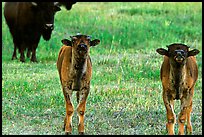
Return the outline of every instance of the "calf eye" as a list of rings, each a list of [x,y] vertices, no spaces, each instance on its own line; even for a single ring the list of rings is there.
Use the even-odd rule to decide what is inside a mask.
[[[76,42],[74,41],[76,40],[72,40],[72,43]]]
[[[184,55],[184,51],[180,51],[182,55],[183,53]]]

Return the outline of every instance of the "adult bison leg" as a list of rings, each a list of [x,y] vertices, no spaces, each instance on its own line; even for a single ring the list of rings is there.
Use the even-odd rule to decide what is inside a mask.
[[[77,103],[78,101],[77,111],[79,120],[78,129],[79,134],[84,134],[84,118],[86,106],[86,102],[89,92],[90,89],[89,86],[87,87],[82,88],[82,90],[78,91],[77,96]]]
[[[32,50],[28,48],[27,51],[27,58],[30,58],[31,51]]]
[[[169,96],[167,91],[164,91],[163,94],[163,98],[164,104],[166,108],[167,120],[166,127],[169,135],[174,135],[174,127],[176,120],[176,116],[174,112],[174,107],[173,100],[170,95]]]
[[[15,39],[13,35],[13,37],[14,49],[12,57],[12,60],[17,59],[16,51],[19,46],[20,48],[21,43],[17,40],[16,41],[16,37]],[[20,53],[20,50],[19,51]]]
[[[18,47],[18,49],[19,49],[21,42],[20,44],[21,39],[19,37],[19,33],[18,35],[14,35],[18,32],[14,31],[16,30],[14,26],[12,24],[8,24],[9,28],[10,31],[13,39],[14,49],[12,57],[12,60],[17,59],[16,51]],[[20,50],[19,51],[20,53]]]
[[[22,46],[19,48],[20,54],[20,60],[21,62],[25,62],[24,50],[25,50],[24,46]]]
[[[74,110],[74,108],[71,101],[72,95],[72,90],[70,90],[66,87],[64,87],[63,90],[64,95],[65,99],[66,111],[65,119],[64,120],[64,124],[65,134],[71,134],[72,132],[72,118]]]
[[[14,49],[12,57],[12,60],[17,59],[16,51],[16,47],[17,48],[15,44],[14,45]]]
[[[33,44],[31,50],[32,48],[32,55],[30,60],[33,62],[37,62],[36,53],[37,44]]]

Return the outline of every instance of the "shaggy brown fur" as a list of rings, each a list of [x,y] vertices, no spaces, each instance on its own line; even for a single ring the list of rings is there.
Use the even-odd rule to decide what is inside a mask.
[[[162,55],[165,55],[163,63],[161,67],[160,76],[162,82],[163,90],[163,100],[166,108],[167,114],[167,122],[166,127],[168,131],[168,134],[174,134],[174,126],[176,122],[176,116],[174,112],[174,100],[176,99],[181,101],[181,111],[178,117],[179,131],[178,135],[179,134],[184,134],[184,125],[187,118],[187,131],[188,133],[192,133],[192,127],[190,118],[190,114],[192,110],[192,100],[194,91],[194,87],[197,79],[198,77],[198,70],[195,57],[194,56],[198,54],[199,50],[196,49],[189,51],[189,47],[183,44],[172,44],[168,46],[168,50],[166,50],[162,48],[157,49],[157,52]]]
[[[74,91],[76,91],[78,106],[77,105],[77,110],[79,118],[78,130],[79,134],[83,134],[84,132],[84,117],[86,104],[86,100],[90,90],[90,84],[92,73],[92,67],[91,60],[89,54],[89,50],[91,46],[94,46],[100,43],[100,40],[96,39],[92,41],[91,41],[89,36],[83,35],[78,35],[70,37],[72,40],[70,41],[66,39],[63,39],[62,42],[64,44],[60,50],[57,62],[57,67],[59,74],[62,87],[65,99],[66,109],[66,115],[64,121],[65,134],[71,134],[72,132],[72,125],[71,127],[72,118],[74,110],[71,99],[73,90]]]

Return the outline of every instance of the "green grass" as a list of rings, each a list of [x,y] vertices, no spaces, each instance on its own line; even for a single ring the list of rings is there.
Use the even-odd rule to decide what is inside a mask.
[[[85,134],[89,134],[93,135],[102,134],[131,135],[135,134],[144,135],[154,135],[167,134],[165,125],[166,121],[166,112],[162,98],[162,87],[160,79],[160,69],[163,57],[156,53],[156,49],[160,47],[166,48],[166,45],[177,42],[184,43],[201,51],[197,56],[197,60],[199,71],[199,77],[196,84],[193,102],[193,111],[191,115],[194,135],[202,135],[202,3],[174,3],[158,2],[148,3],[144,2],[124,3],[117,2],[79,3],[74,4],[70,12],[63,9],[55,15],[55,29],[52,34],[52,38],[47,42],[41,39],[37,50],[37,58],[40,63],[32,63],[27,58],[26,63],[22,63],[18,60],[11,61],[13,49],[12,39],[2,13],[2,134],[32,134],[37,135],[46,134],[65,134],[62,129],[65,113],[65,108],[64,99],[56,66],[56,62],[59,50],[62,45],[61,40],[79,32],[86,34],[91,35],[93,39],[97,38],[102,41],[98,46],[91,48],[90,52],[93,66],[93,74],[91,84],[91,90],[87,102],[87,107],[85,115]],[[78,134],[77,127],[78,119],[75,111],[73,119],[73,134]],[[178,114],[180,110],[180,101],[175,101],[175,113]],[[74,106],[77,106],[75,94],[73,94]],[[175,129],[176,135],[178,132],[178,124],[176,124]]]

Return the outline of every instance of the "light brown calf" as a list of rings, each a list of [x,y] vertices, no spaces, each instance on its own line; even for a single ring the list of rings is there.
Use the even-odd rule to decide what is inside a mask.
[[[96,39],[91,41],[91,40],[90,36],[82,35],[78,35],[74,36],[71,36],[71,41],[66,39],[61,40],[64,45],[63,45],[60,50],[57,62],[57,67],[59,74],[63,92],[65,100],[66,108],[66,115],[64,121],[65,134],[71,134],[72,132],[72,118],[74,110],[74,108],[72,104],[72,99],[71,101],[73,91],[76,91],[78,105],[77,107],[77,111],[79,119],[78,130],[79,134],[84,134],[84,117],[86,105],[86,100],[90,90],[90,84],[92,73],[92,67],[91,60],[89,55],[89,51],[91,46],[95,46],[100,43],[100,40]]]
[[[181,101],[181,110],[178,117],[179,131],[178,135],[179,134],[184,134],[184,125],[187,119],[187,132],[191,134],[192,132],[191,118],[190,116],[192,109],[192,100],[194,92],[194,87],[198,77],[198,70],[195,57],[194,56],[198,54],[200,50],[194,49],[190,51],[189,52],[189,47],[183,44],[176,43],[168,46],[168,50],[161,48],[160,48],[156,50],[159,54],[164,55],[164,59],[163,63],[161,67],[160,76],[162,82],[163,90],[163,100],[166,108],[167,114],[167,122],[166,127],[168,131],[168,134],[174,134],[174,126],[176,122],[176,116],[174,112],[174,100],[176,99]]]

